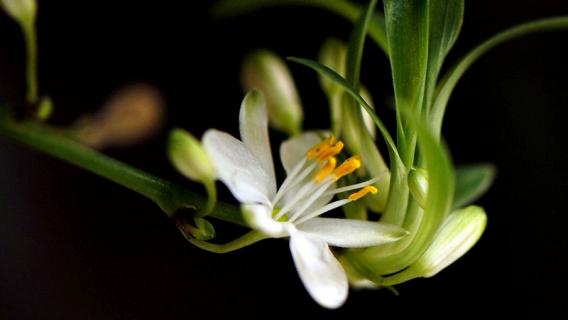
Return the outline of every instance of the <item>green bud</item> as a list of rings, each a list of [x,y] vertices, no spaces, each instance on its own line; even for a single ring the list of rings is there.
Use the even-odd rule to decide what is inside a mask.
[[[188,225],[187,227],[192,237],[198,240],[205,241],[210,240],[214,238],[216,234],[215,230],[212,224],[208,221],[202,218],[196,217],[194,221],[195,226]]]
[[[433,276],[454,262],[471,249],[481,236],[487,224],[487,217],[483,208],[476,206],[468,206],[468,207],[458,210],[448,216],[431,245],[421,258],[416,263],[415,268],[425,277],[429,277]]]
[[[37,4],[35,0],[0,0],[0,4],[5,11],[15,20],[22,25],[29,26],[29,24],[33,22],[36,16],[37,10]]]
[[[297,90],[291,75],[284,61],[272,52],[265,50],[260,50],[252,53],[246,57],[243,63],[241,74],[243,90],[248,91],[254,88],[259,90],[265,95],[271,125],[275,128],[285,132],[291,136],[300,132],[303,119],[303,112]]]
[[[173,129],[170,134],[168,144],[168,155],[175,168],[183,175],[192,180],[208,184],[215,178],[215,170],[209,157],[203,148],[200,142],[187,131],[180,129]]]
[[[49,119],[49,118],[52,114],[53,110],[53,101],[48,97],[43,97],[36,111],[36,118],[41,121],[45,121]]]
[[[421,207],[424,208],[425,206],[426,198],[428,187],[428,174],[426,170],[422,168],[415,168],[410,171],[408,178],[408,183],[411,194]]]
[[[416,278],[422,277],[427,278],[435,275],[461,257],[474,246],[481,236],[487,224],[487,217],[483,208],[475,206],[468,206],[468,207],[455,211],[447,217],[430,246],[426,251],[415,263],[405,270],[393,276],[385,278],[383,284],[386,285],[395,285]]]

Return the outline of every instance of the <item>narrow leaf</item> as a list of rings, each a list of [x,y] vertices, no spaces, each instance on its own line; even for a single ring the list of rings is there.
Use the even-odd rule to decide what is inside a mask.
[[[356,89],[359,87],[359,81],[361,65],[365,40],[370,19],[376,5],[376,0],[371,0],[366,10],[361,15],[359,19],[358,19],[352,32],[347,53],[346,76],[347,81]]]
[[[357,92],[344,78],[331,69],[315,61],[311,60],[293,57],[288,57],[289,60],[306,66],[314,70],[340,86],[367,111],[377,126],[382,135],[385,140],[391,156],[400,161],[400,157],[395,144],[390,134],[382,122],[376,114],[373,109]]]
[[[464,0],[434,0],[428,2],[428,31],[429,35],[428,44],[428,66],[425,86],[424,109],[428,110],[431,104],[433,94],[442,64],[446,56],[455,42],[459,34],[463,22],[464,4]]]
[[[415,134],[407,125],[401,113],[403,109],[414,114],[419,114],[421,109],[426,76],[428,53],[428,1],[418,0],[385,0],[384,5],[386,30],[389,47],[389,53],[395,96],[397,116],[397,141],[402,158],[406,167],[411,167],[414,158]]]

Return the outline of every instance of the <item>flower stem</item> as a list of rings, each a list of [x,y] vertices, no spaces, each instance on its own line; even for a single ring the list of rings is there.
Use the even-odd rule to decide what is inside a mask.
[[[169,217],[174,217],[176,211],[186,208],[201,211],[205,209],[208,201],[202,196],[187,190],[177,185],[109,157],[83,145],[53,128],[31,122],[17,122],[12,119],[6,110],[0,110],[0,134],[10,139],[39,151],[70,163],[119,184],[140,194],[155,202]],[[244,225],[239,209],[235,206],[219,202],[211,216],[229,222]]]
[[[195,239],[188,240],[194,245],[203,250],[215,253],[221,254],[231,252],[245,247],[267,238],[267,236],[257,231],[251,231],[234,240],[224,244],[216,244],[208,242]]]
[[[37,39],[36,32],[33,20],[28,23],[22,25],[25,40],[27,55],[26,76],[27,74],[27,102],[31,104],[36,104],[38,101],[38,93],[37,70]]]

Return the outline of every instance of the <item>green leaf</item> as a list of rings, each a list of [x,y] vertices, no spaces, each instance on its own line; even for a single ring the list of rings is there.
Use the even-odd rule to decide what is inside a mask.
[[[397,140],[402,159],[407,168],[411,168],[414,156],[415,134],[406,124],[400,110],[407,110],[415,115],[420,113],[425,85],[427,67],[428,51],[428,1],[418,0],[384,0],[386,33],[389,45],[389,54],[392,73],[397,115]]]
[[[371,0],[366,10],[361,15],[357,21],[351,35],[347,52],[346,75],[346,80],[357,90],[359,86],[361,65],[365,40],[370,19],[376,5],[376,0]]]
[[[428,110],[431,104],[433,94],[442,64],[445,58],[457,39],[463,22],[464,4],[464,0],[433,0],[428,2],[428,31],[429,35],[428,44],[428,63],[427,76],[425,86],[424,109]]]
[[[461,166],[456,168],[456,188],[454,198],[453,208],[459,208],[475,201],[485,193],[493,183],[496,173],[496,169],[494,165],[490,164],[479,164],[475,165]]]
[[[301,6],[321,8],[336,14],[353,22],[357,21],[364,9],[363,7],[356,5],[344,0],[241,0],[237,1],[233,0],[224,0],[217,3],[213,8],[214,15],[221,17],[227,17],[243,15],[259,9],[278,6]],[[384,16],[378,12],[374,12],[369,23],[368,31],[370,36],[378,46],[382,48],[384,52],[388,52],[387,42],[385,32],[385,25]]]
[[[402,227],[410,232],[409,236],[399,242],[389,246],[380,246],[367,248],[362,251],[349,250],[347,254],[349,261],[360,268],[360,272],[364,273],[371,279],[377,279],[386,274],[390,274],[401,271],[412,264],[426,251],[444,220],[450,211],[455,188],[455,174],[448,150],[442,143],[436,139],[425,120],[409,113],[405,113],[409,126],[417,132],[419,150],[423,160],[422,167],[428,172],[428,186],[423,211],[415,201],[408,201],[405,220]],[[384,215],[379,222],[390,223],[392,221],[385,221]],[[408,186],[405,179],[404,185]]]
[[[438,86],[435,93],[430,117],[434,132],[439,138],[444,115],[448,101],[457,83],[472,64],[484,54],[493,48],[500,44],[527,34],[538,32],[564,29],[568,29],[568,16],[557,17],[542,19],[522,24],[511,28],[497,34],[484,42],[475,48],[459,60],[446,74]]]
[[[289,60],[306,66],[312,69],[339,85],[368,112],[380,131],[384,138],[392,158],[393,158],[400,162],[400,158],[398,151],[394,142],[388,131],[373,109],[357,92],[346,80],[333,70],[317,62],[312,60],[293,57],[288,57]]]

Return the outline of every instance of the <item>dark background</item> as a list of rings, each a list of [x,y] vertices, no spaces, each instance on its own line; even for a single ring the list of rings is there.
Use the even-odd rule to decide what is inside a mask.
[[[456,163],[493,162],[500,170],[494,187],[478,203],[486,208],[490,220],[484,236],[472,251],[433,279],[418,280],[398,286],[400,297],[385,290],[352,292],[346,306],[336,311],[324,310],[309,298],[297,275],[285,241],[269,240],[235,253],[219,256],[195,249],[181,236],[172,222],[149,200],[94,175],[0,138],[0,319],[191,319],[200,317],[261,318],[269,316],[346,318],[354,314],[374,318],[416,315],[450,317],[478,314],[520,315],[529,312],[567,314],[567,287],[566,193],[568,185],[565,121],[567,115],[568,31],[533,35],[503,45],[477,62],[460,83],[451,99],[444,133]],[[257,46],[270,48],[285,56],[291,55],[314,58],[321,43],[328,35],[347,39],[351,24],[329,13],[305,8],[265,10],[241,18],[217,21],[211,18],[206,0],[188,7],[179,1],[41,1],[39,24],[41,92],[52,96],[56,104],[53,124],[67,125],[84,112],[96,110],[116,88],[134,81],[145,81],[158,87],[167,99],[169,110],[167,127],[181,126],[199,135],[211,125],[236,134],[238,110],[242,94],[238,81],[239,64],[244,54]],[[482,40],[507,27],[536,18],[568,13],[568,3],[562,0],[526,1],[467,1],[462,35],[447,61],[452,62]],[[9,103],[24,95],[23,46],[17,25],[2,14],[0,18],[0,98]],[[143,146],[108,150],[111,155],[146,170],[199,190],[176,174],[164,155],[165,132]],[[387,62],[380,50],[369,41],[364,62],[363,77],[385,119],[392,121],[394,113],[385,106],[392,96]],[[292,65],[306,112],[305,128],[325,127],[327,118],[324,99],[313,71]],[[219,233],[239,231],[220,224]]]

